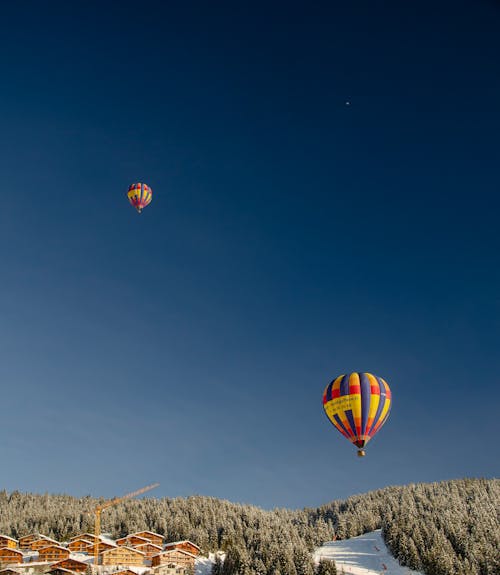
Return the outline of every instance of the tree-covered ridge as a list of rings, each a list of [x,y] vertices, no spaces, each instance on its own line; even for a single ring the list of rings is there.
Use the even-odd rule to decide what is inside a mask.
[[[333,502],[315,509],[266,511],[254,506],[237,504],[209,497],[201,497],[128,500],[104,511],[102,529],[116,538],[145,529],[160,533],[170,540],[190,539],[205,551],[221,549],[227,552],[225,564],[216,566],[220,575],[313,575],[314,569],[310,554],[313,548],[328,540],[355,536],[382,527],[388,546],[401,562],[432,575],[450,575],[466,573],[473,575],[498,575],[500,480],[458,480],[434,484],[420,484],[403,487],[391,487]],[[64,495],[36,495],[0,492],[0,532],[17,538],[28,533],[39,532],[62,541],[78,533],[93,530],[93,516],[91,512],[98,501],[89,497],[77,498]]]
[[[384,515],[383,532],[386,544],[400,563],[414,569],[433,575],[459,574],[464,575],[498,575],[500,571],[500,493],[498,481],[481,481],[466,480],[432,484],[410,485],[401,491],[396,505],[390,507]]]

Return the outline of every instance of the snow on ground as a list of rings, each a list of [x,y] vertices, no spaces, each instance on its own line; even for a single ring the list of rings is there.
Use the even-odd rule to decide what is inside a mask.
[[[212,567],[215,561],[215,554],[210,552],[208,557],[198,556],[195,563],[195,575],[210,575],[211,573]],[[217,552],[223,561],[225,557],[225,553]]]
[[[381,529],[350,539],[325,543],[314,551],[313,557],[316,563],[322,558],[334,559],[338,573],[343,569],[346,574],[357,575],[421,575],[420,573],[402,566],[390,554],[382,538]]]
[[[91,558],[93,561],[93,556],[88,554],[89,553],[77,552],[72,552],[74,553],[70,553],[70,559],[72,559],[83,562],[88,562]]]

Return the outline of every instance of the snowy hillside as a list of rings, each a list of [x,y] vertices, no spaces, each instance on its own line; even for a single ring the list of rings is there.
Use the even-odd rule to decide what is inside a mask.
[[[212,567],[214,562],[212,557],[207,558],[205,557],[198,557],[195,563],[195,575],[210,575]]]
[[[314,558],[317,563],[322,558],[335,560],[338,573],[343,569],[346,574],[359,575],[421,575],[419,572],[403,567],[391,556],[382,539],[381,530],[377,530],[357,537],[345,540],[328,542],[314,551]]]
[[[199,556],[196,560],[195,565],[195,575],[210,575],[213,565],[215,561],[215,554],[210,552],[208,557]],[[222,560],[223,561],[225,557],[225,553],[219,552],[217,553]]]

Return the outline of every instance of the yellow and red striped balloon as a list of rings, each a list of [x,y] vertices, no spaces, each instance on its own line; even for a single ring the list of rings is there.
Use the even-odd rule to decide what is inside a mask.
[[[365,456],[364,448],[369,441],[382,427],[389,416],[392,400],[390,387],[385,380],[370,373],[355,373],[341,375],[330,383],[326,388],[323,395],[323,407],[329,420],[341,434],[358,447],[358,456]]]
[[[142,209],[151,203],[152,199],[152,189],[147,185],[143,183],[135,183],[130,185],[128,191],[127,195],[131,205],[135,207],[140,214]]]

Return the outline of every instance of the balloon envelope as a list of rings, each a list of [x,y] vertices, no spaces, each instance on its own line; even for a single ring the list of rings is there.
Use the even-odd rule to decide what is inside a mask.
[[[127,195],[131,205],[135,207],[140,214],[143,208],[150,204],[152,200],[152,189],[147,185],[143,183],[135,183],[130,185],[128,191]]]
[[[342,375],[331,382],[326,388],[323,395],[323,407],[328,418],[340,433],[360,449],[358,455],[364,455],[363,448],[380,429],[388,418],[392,402],[391,391],[386,381],[381,378],[369,373],[354,373]]]

